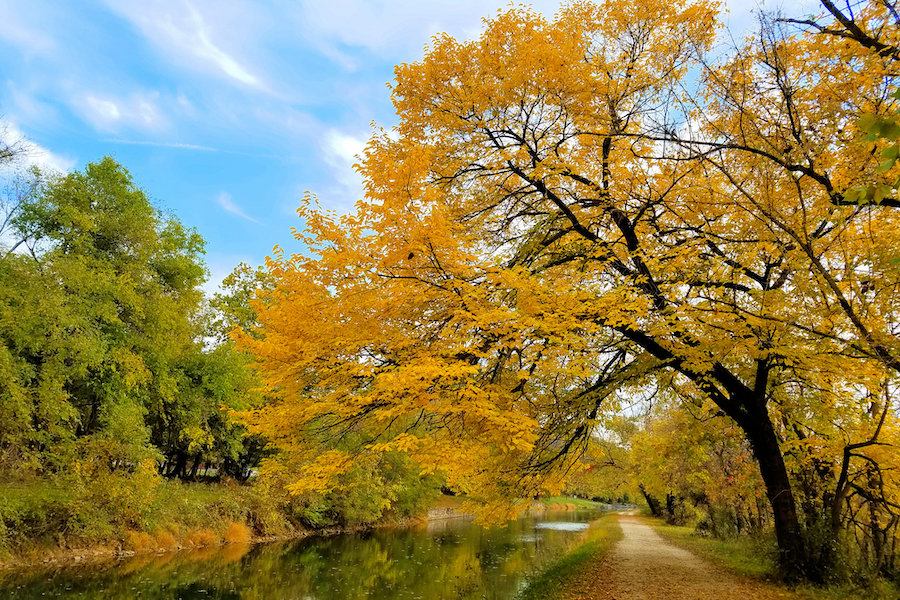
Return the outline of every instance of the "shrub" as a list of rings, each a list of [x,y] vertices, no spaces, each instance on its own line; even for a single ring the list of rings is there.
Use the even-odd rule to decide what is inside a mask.
[[[249,543],[251,539],[251,529],[242,523],[231,522],[228,526],[224,535],[224,543]]]
[[[216,545],[220,544],[220,538],[215,532],[210,529],[199,529],[190,532],[186,537],[184,541],[184,545],[190,547],[204,547]]]

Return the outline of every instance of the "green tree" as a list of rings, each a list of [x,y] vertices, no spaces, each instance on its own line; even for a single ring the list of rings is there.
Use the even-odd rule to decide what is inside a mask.
[[[54,459],[73,460],[71,453],[61,451],[64,446],[87,462],[97,462],[100,452],[106,453],[106,466],[113,469],[147,456],[150,432],[145,423],[146,413],[163,412],[175,394],[175,358],[196,343],[193,320],[203,294],[198,287],[206,274],[201,259],[203,243],[198,234],[159,214],[131,180],[129,173],[110,159],[88,165],[84,173],[74,173],[48,182],[22,205],[13,222],[22,238],[30,239],[37,250],[31,257],[9,253],[3,262],[4,290],[2,335],[4,352],[18,363],[15,391],[7,389],[5,395],[17,398],[10,415],[3,419],[3,447],[17,446],[32,456],[42,456],[42,467],[59,468]]]
[[[250,385],[244,366],[228,348],[205,349],[206,317],[200,286],[207,275],[202,259],[204,242],[199,234],[155,209],[124,168],[108,157],[77,172],[41,183],[20,205],[11,221],[18,239],[27,239],[31,253],[7,252],[0,262],[0,449],[9,462],[26,464],[43,473],[74,469],[87,474],[100,470],[130,470],[147,457],[163,461],[166,475],[185,477],[194,475],[202,458],[236,458],[243,432],[230,419],[227,407],[244,408]]]

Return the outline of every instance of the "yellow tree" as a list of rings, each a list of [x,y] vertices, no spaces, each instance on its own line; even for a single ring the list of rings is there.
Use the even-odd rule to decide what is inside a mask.
[[[740,533],[745,529],[759,529],[769,518],[762,484],[747,443],[741,431],[725,418],[716,414],[715,407],[696,406],[689,402],[683,404],[662,402],[647,417],[643,427],[631,442],[631,468],[650,507],[672,521],[684,523],[699,509],[700,524],[716,535]]]
[[[720,204],[710,208],[694,204],[694,213],[681,227],[692,232],[725,215],[743,223],[741,232],[709,240],[707,227],[702,233],[712,252],[728,257],[736,282],[745,283],[771,278],[758,303],[743,305],[737,297],[717,299],[716,309],[738,311],[773,331],[790,330],[818,345],[817,364],[793,365],[790,351],[778,359],[783,364],[771,391],[793,455],[804,455],[812,464],[799,479],[808,501],[811,473],[829,482],[820,499],[833,538],[850,515],[851,474],[881,469],[871,457],[889,444],[892,416],[896,410],[889,391],[900,367],[900,339],[898,333],[897,205],[896,135],[862,141],[874,124],[895,122],[897,77],[900,72],[900,28],[895,3],[884,0],[840,5],[822,0],[825,13],[818,18],[780,20],[803,28],[802,32],[771,22],[758,38],[725,63],[704,69],[705,101],[695,103],[693,135],[670,134],[700,166],[692,175]],[[789,390],[798,371],[828,373],[823,367],[834,356],[857,358],[836,388],[834,372]],[[895,525],[900,513],[900,504],[877,487],[854,490],[890,514]],[[796,399],[817,396],[818,411],[810,411],[796,405]]]
[[[855,390],[877,390],[886,379],[875,349],[853,352],[833,311],[807,313],[823,289],[806,250],[764,215],[777,209],[814,228],[827,216],[828,252],[861,252],[867,229],[850,228],[828,197],[814,220],[804,216],[807,183],[793,178],[794,170],[729,141],[749,115],[781,123],[763,111],[774,91],[760,83],[768,45],[738,56],[715,70],[702,67],[717,28],[715,5],[700,1],[675,9],[655,2],[610,1],[600,4],[572,2],[551,21],[520,8],[499,13],[475,42],[437,37],[421,62],[398,66],[392,97],[401,122],[393,131],[374,134],[360,165],[367,193],[349,216],[324,213],[308,198],[299,211],[306,227],[296,236],[309,250],[300,255],[275,254],[268,266],[277,287],[258,304],[262,336],[242,336],[242,344],[258,357],[269,389],[281,399],[266,410],[246,415],[251,427],[279,443],[292,463],[304,466],[292,489],[324,488],[361,453],[398,449],[408,452],[428,470],[440,469],[452,485],[478,498],[513,498],[558,488],[597,427],[652,376],[731,417],[752,448],[772,509],[782,563],[789,572],[813,574],[780,437],[784,412],[815,412],[828,401],[855,415],[865,400]],[[301,434],[337,435],[366,432],[355,450],[320,454]],[[834,67],[825,50],[813,52],[817,40],[800,37],[807,50],[791,58],[810,71]],[[686,106],[678,132],[700,119],[703,140],[672,135],[672,110]],[[716,85],[731,85],[757,95],[737,106],[717,96]],[[707,92],[685,93],[700,71],[706,73]],[[755,203],[742,194],[741,185],[766,199]],[[796,386],[813,386],[820,395],[794,393]],[[824,120],[823,131],[839,122]]]

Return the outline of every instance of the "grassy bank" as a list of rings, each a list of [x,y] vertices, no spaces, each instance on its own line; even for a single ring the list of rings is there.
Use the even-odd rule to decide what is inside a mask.
[[[647,517],[646,521],[665,539],[731,571],[750,577],[768,580],[778,580],[775,558],[775,547],[774,540],[764,536],[760,537],[743,536],[729,539],[718,539],[697,535],[692,527],[682,527],[670,525],[659,519]],[[792,589],[812,600],[895,600],[900,597],[900,588],[883,581],[878,581],[867,587],[846,584],[823,587],[808,585],[797,586]]]
[[[288,496],[281,486],[268,486],[262,483],[243,485],[235,483],[186,483],[175,480],[164,480],[153,474],[136,473],[126,477],[110,476],[87,479],[71,477],[0,482],[0,566],[24,565],[51,560],[75,560],[127,553],[156,552],[298,536],[402,522],[426,511],[435,494],[418,491],[417,495],[396,493],[387,500],[374,488],[357,487],[340,494],[299,497]]]
[[[254,537],[288,535],[300,531],[300,523],[291,520],[283,505],[260,489],[237,485],[186,484],[175,481],[161,481],[145,488],[136,482],[98,480],[88,483],[74,479],[58,481],[37,480],[4,484],[0,497],[0,562],[10,564],[31,562],[49,557],[88,556],[126,552],[159,551],[248,541]]]
[[[565,590],[577,582],[591,562],[600,561],[623,536],[615,516],[608,514],[593,522],[576,547],[564,556],[530,578],[528,584],[518,596],[518,600],[551,600],[557,597]]]

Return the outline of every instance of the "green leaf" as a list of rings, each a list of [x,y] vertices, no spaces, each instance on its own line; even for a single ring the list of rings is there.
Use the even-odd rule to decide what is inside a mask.
[[[864,190],[860,188],[854,188],[848,190],[844,192],[843,197],[844,201],[849,204],[859,204],[864,198]]]
[[[871,133],[875,126],[877,121],[877,117],[872,114],[864,114],[858,118],[857,123],[858,128],[862,131],[869,133]]]
[[[900,124],[893,120],[881,119],[880,128],[881,137],[891,141],[897,140],[900,136]]]

